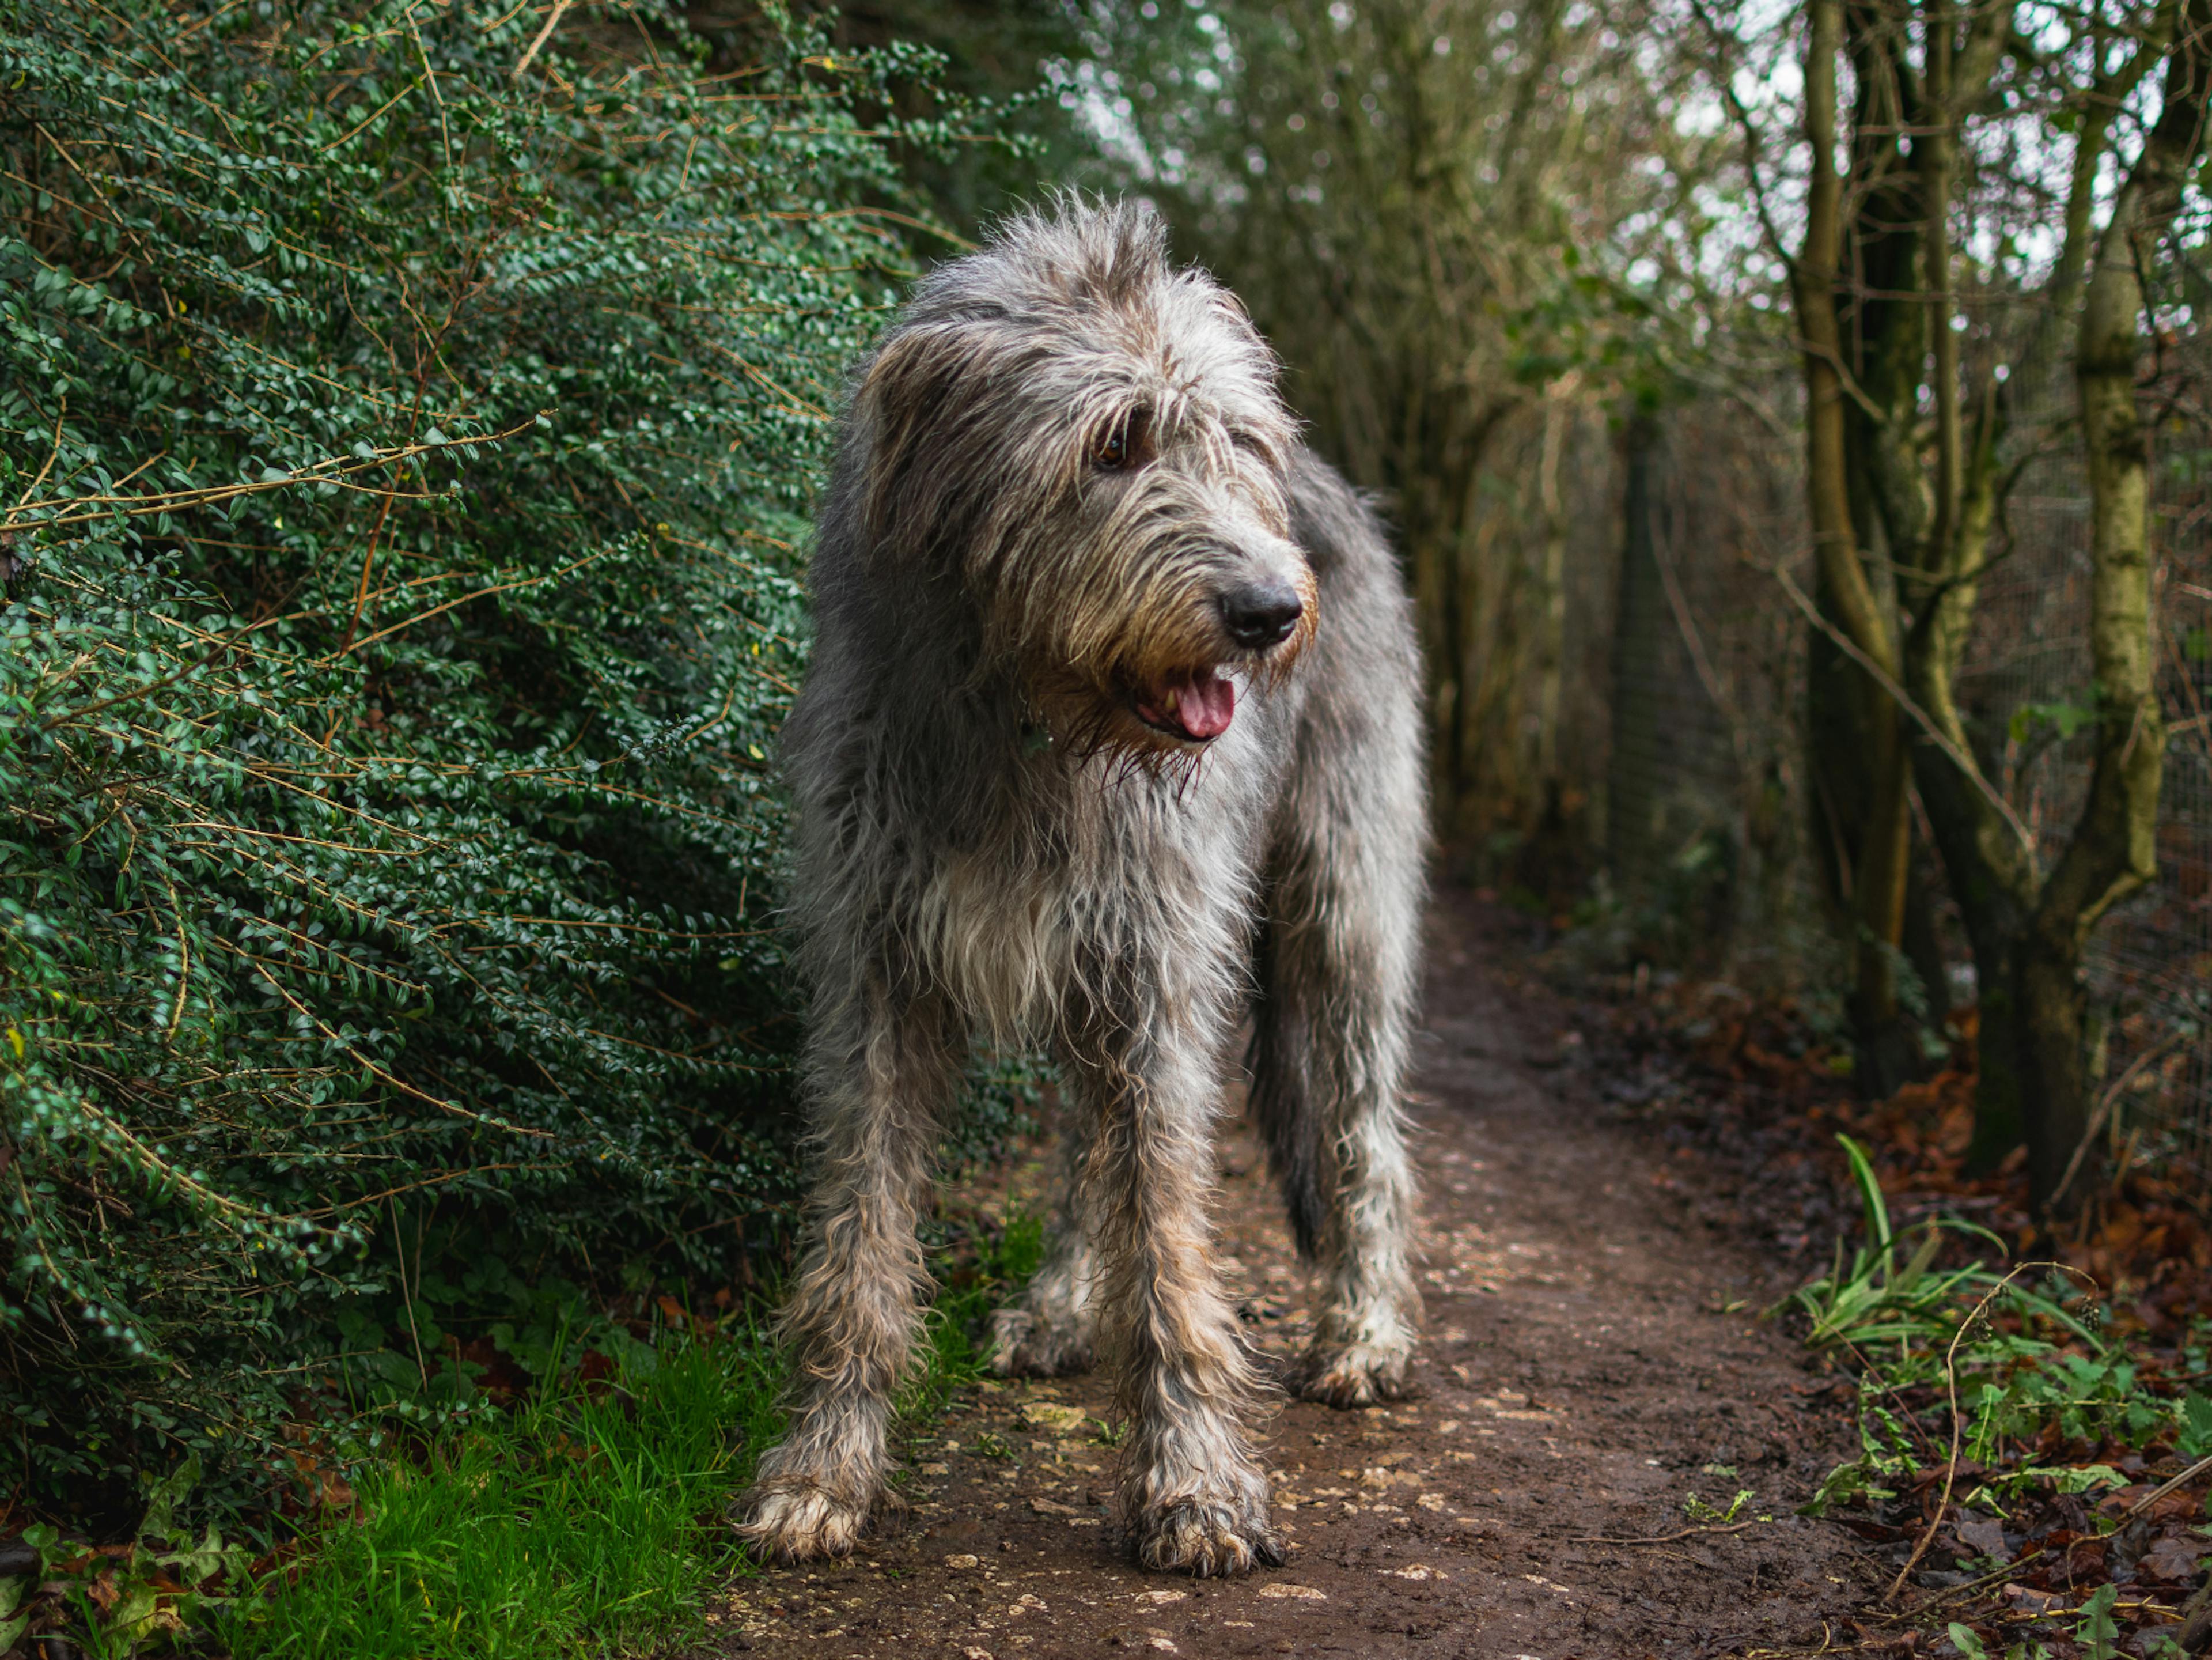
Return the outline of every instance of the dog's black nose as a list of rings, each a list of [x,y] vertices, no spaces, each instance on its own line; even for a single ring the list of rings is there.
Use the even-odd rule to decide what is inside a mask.
[[[1269,580],[1235,589],[1223,595],[1219,603],[1225,629],[1236,644],[1248,649],[1261,649],[1275,645],[1291,635],[1303,612],[1303,603],[1296,589],[1280,580]]]

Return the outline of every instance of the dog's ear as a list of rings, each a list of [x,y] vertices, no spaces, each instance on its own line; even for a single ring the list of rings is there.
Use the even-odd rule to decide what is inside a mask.
[[[954,437],[960,404],[957,385],[970,353],[957,327],[920,327],[897,331],[867,361],[854,400],[854,418],[866,440],[861,520],[876,545],[917,554],[925,550],[913,540],[923,533],[937,540],[961,514]]]

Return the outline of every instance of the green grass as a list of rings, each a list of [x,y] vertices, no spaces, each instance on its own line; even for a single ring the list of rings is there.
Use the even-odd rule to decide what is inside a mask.
[[[761,1450],[778,1431],[781,1363],[755,1312],[666,1331],[647,1344],[588,1308],[573,1328],[566,1304],[556,1331],[539,1342],[506,1325],[501,1352],[540,1383],[508,1409],[492,1403],[466,1367],[425,1381],[421,1399],[366,1406],[361,1423],[401,1429],[345,1459],[355,1500],[254,1584],[246,1567],[252,1551],[210,1529],[196,1545],[173,1518],[201,1474],[192,1459],[152,1493],[137,1543],[126,1553],[100,1553],[44,1526],[24,1535],[40,1554],[36,1572],[0,1582],[0,1650],[34,1627],[67,1635],[88,1660],[133,1660],[182,1648],[204,1654],[210,1633],[239,1660],[538,1660],[647,1655],[700,1633],[708,1593],[744,1567],[725,1518]],[[998,1220],[948,1225],[933,1255],[941,1283],[898,1408],[910,1432],[923,1432],[983,1370],[987,1316],[1033,1273],[1043,1243],[1037,1219],[1013,1211]],[[617,1377],[585,1384],[570,1362],[586,1345],[622,1357]]]
[[[937,1266],[942,1286],[925,1320],[921,1360],[900,1404],[902,1416],[926,1420],[942,1413],[952,1391],[980,1377],[988,1350],[988,1315],[1028,1281],[1041,1262],[1046,1237],[1042,1218],[1025,1212],[1008,1211],[993,1233],[974,1233],[951,1243]]]
[[[466,1424],[436,1434],[411,1456],[379,1456],[356,1477],[356,1514],[316,1535],[291,1576],[228,1615],[225,1633],[237,1660],[531,1660],[647,1654],[698,1630],[706,1590],[739,1566],[723,1512],[781,1423],[775,1403],[781,1369],[760,1327],[750,1324],[708,1337],[673,1338],[624,1369],[611,1390],[543,1390],[511,1413],[488,1409]],[[927,1422],[981,1372],[984,1317],[1033,1272],[1043,1243],[1041,1222],[1011,1213],[996,1230],[968,1234],[938,1266],[945,1286],[931,1311],[902,1413],[912,1423]]]
[[[1933,1265],[1948,1232],[1979,1238],[2002,1253],[2003,1243],[1986,1229],[1952,1219],[1936,1219],[1922,1225],[1920,1239],[1909,1256],[1899,1257],[1905,1242],[1892,1224],[1878,1177],[1865,1150],[1848,1135],[1838,1135],[1862,1204],[1865,1238],[1846,1264],[1840,1240],[1832,1273],[1798,1289],[1789,1300],[1811,1320],[1804,1341],[1815,1349],[1839,1347],[1862,1353],[1893,1349],[1901,1359],[1910,1358],[1915,1345],[1949,1337],[1961,1302],[2000,1287],[2003,1277],[1987,1272],[1978,1260],[1966,1268],[1937,1271]]]
[[[418,1458],[380,1458],[356,1479],[357,1515],[319,1535],[295,1578],[234,1617],[228,1634],[238,1660],[548,1660],[551,1656],[641,1654],[694,1627],[705,1589],[731,1566],[732,1551],[720,1514],[775,1426],[775,1374],[768,1345],[750,1333],[664,1347],[649,1371],[630,1370],[598,1398],[580,1389],[538,1399],[510,1414],[497,1413],[434,1439]]]

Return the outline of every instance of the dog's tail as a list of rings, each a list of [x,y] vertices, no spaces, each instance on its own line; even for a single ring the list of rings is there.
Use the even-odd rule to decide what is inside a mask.
[[[1314,1023],[1317,1012],[1301,993],[1304,982],[1283,959],[1279,925],[1270,922],[1261,927],[1253,963],[1258,988],[1247,1059],[1250,1078],[1249,1098],[1273,1173],[1281,1189],[1297,1252],[1308,1262],[1316,1259],[1325,1221],[1322,1108],[1313,1090],[1320,1056],[1315,1053]]]

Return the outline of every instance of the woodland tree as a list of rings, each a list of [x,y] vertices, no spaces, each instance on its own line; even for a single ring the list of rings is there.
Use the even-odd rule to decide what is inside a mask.
[[[1762,98],[1748,64],[1760,46],[1725,17],[1700,10],[1774,248],[1789,262],[1805,381],[1808,506],[1818,574],[1808,757],[1856,928],[1856,1014],[1863,1033],[1898,1029],[1896,964],[1905,900],[1910,788],[1917,787],[1974,953],[1981,1001],[1975,1158],[1986,1166],[2025,1139],[2038,1201],[2062,1207],[2079,1198],[2092,1150],[2081,960],[2089,932],[2111,907],[2151,879],[2163,733],[2154,672],[2148,432],[2139,404],[2148,311],[2172,270],[2167,242],[2203,142],[2212,17],[2197,0],[2052,11],[2009,3],[1810,0],[1801,20],[1802,173],[1785,173],[1778,104]],[[2000,558],[2005,497],[2027,465],[2057,447],[2078,456],[2090,494],[2090,781],[2076,820],[2054,848],[2041,848],[1990,774],[2006,712],[1975,708],[1960,690],[1984,575]],[[2075,392],[2059,421],[2021,418],[2055,359],[2070,356]],[[1800,230],[1793,243],[1782,228],[1794,184]]]

